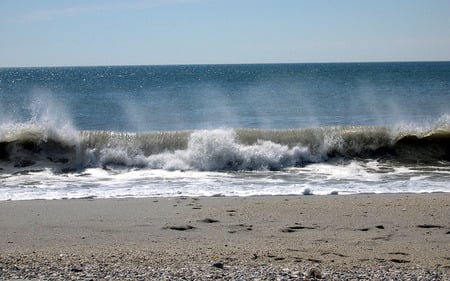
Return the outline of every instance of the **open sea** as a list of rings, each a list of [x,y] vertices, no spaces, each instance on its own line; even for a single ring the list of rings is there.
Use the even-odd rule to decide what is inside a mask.
[[[0,200],[180,196],[239,196],[264,195],[450,192],[450,62],[406,62],[399,63],[267,64],[243,65],[124,66],[98,67],[20,68],[0,68]]]

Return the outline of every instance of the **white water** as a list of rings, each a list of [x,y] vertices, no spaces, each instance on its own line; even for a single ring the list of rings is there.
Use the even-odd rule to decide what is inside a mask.
[[[282,171],[212,172],[151,169],[130,169],[108,170],[97,168],[87,169],[81,173],[56,174],[48,169],[38,172],[31,172],[27,174],[3,176],[0,179],[2,184],[0,196],[0,200],[56,199],[69,198],[109,198],[175,196],[238,196],[302,194],[307,190],[318,195],[328,194],[335,192],[342,194],[369,193],[393,193],[450,192],[450,169],[448,165],[432,167],[428,166],[423,169],[416,166],[406,166],[394,167],[374,161],[368,162],[351,161],[345,164],[318,163],[299,168],[292,168]]]

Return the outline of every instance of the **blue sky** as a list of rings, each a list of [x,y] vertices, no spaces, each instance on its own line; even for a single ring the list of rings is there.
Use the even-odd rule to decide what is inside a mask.
[[[76,1],[60,0],[0,0],[0,67],[23,66],[133,65],[172,64],[336,62],[371,61],[405,61],[450,60],[450,0],[240,0],[80,0]]]

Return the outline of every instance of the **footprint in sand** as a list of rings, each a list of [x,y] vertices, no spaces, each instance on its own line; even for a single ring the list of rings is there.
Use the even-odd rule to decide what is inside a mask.
[[[220,221],[215,219],[209,218],[204,218],[206,219],[198,220],[198,222],[207,223],[216,223]]]
[[[253,229],[253,225],[245,224],[239,224],[237,225],[233,225],[229,228],[232,228],[227,232],[232,234],[238,232],[243,232],[252,231]]]
[[[365,232],[370,230],[372,228],[370,228],[366,227],[368,228],[362,228],[356,229],[354,230]],[[377,225],[376,224],[375,228],[382,230],[386,228],[382,225]]]
[[[308,230],[316,229],[319,227],[317,226],[304,226],[297,224],[295,226],[291,226],[284,228],[283,228],[279,231],[287,233],[297,232],[295,231],[299,230],[310,229]]]
[[[443,228],[442,226],[438,225],[423,224],[421,225],[417,225],[418,228],[423,228],[427,229],[434,228]]]
[[[162,228],[165,229],[181,231],[184,231],[191,230],[195,229],[195,227],[190,225],[186,225],[184,226],[169,226]]]
[[[390,259],[391,262],[398,263],[409,263],[410,261],[404,259],[400,259],[394,258],[395,259]]]

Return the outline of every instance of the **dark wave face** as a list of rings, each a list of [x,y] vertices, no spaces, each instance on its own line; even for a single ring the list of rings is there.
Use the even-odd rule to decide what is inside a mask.
[[[337,158],[348,160],[355,159],[362,160],[366,159],[389,160],[401,163],[429,163],[450,161],[450,130],[436,129],[426,132],[394,132],[392,128],[378,127],[345,127],[281,130],[262,130],[250,129],[160,132],[138,133],[123,133],[103,131],[81,131],[75,139],[56,135],[48,136],[43,130],[36,127],[30,127],[16,132],[10,132],[8,136],[0,140],[0,161],[3,169],[14,169],[18,170],[50,168],[59,172],[79,171],[87,168],[98,167],[105,168],[109,166],[175,170],[221,171],[226,170],[240,171],[251,170],[281,170],[287,168],[304,166],[313,163],[333,161]]]

